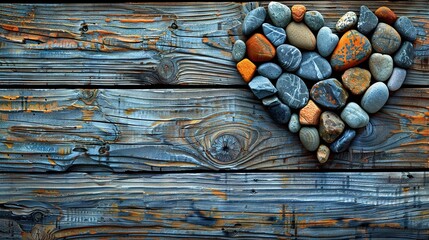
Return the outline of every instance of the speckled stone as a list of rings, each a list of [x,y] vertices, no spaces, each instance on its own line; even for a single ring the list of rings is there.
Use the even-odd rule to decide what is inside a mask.
[[[263,105],[267,107],[268,108],[268,112],[274,121],[280,124],[288,124],[289,121],[291,116],[291,111],[289,107],[283,103],[275,96],[273,96],[266,98],[262,99]]]
[[[307,88],[304,82],[297,76],[293,74],[289,73],[283,73],[277,81],[276,86],[278,90],[278,95],[281,100],[290,107],[294,109],[298,109],[304,107],[307,103],[309,99],[309,93]]]
[[[369,63],[369,68],[374,79],[378,81],[386,81],[391,75],[393,71],[393,60],[391,56],[386,54],[374,53],[370,56]]]
[[[307,26],[313,31],[317,32],[320,28],[324,26],[325,22],[323,16],[320,12],[316,11],[307,11],[304,16],[304,21]]]
[[[301,49],[307,50],[310,51],[315,50],[316,46],[316,39],[314,35],[310,29],[304,24],[306,23],[300,23],[292,22],[286,27],[286,31],[288,39],[290,43],[291,44]]]
[[[313,127],[302,127],[299,132],[299,137],[301,142],[305,148],[309,151],[316,151],[320,143],[320,139],[317,128]]]
[[[325,145],[322,144],[318,147],[317,152],[317,158],[319,162],[319,163],[323,164],[327,162],[329,158],[330,153],[330,149]]]
[[[333,110],[337,110],[343,107],[346,103],[348,98],[348,94],[346,90],[345,90],[340,82],[334,78],[320,81],[313,85],[310,92],[310,95],[313,100],[321,106]]]
[[[342,32],[344,32],[350,29],[357,24],[357,16],[355,12],[351,11],[350,11],[346,13],[337,21],[337,22],[335,26],[336,30],[341,33]]]
[[[331,144],[330,148],[332,152],[337,153],[343,152],[347,150],[352,142],[356,135],[356,131],[352,129],[346,129],[342,135],[335,141]]]
[[[387,85],[389,90],[392,91],[397,91],[402,85],[406,77],[406,70],[398,67],[393,68],[393,72],[389,80]]]
[[[339,40],[339,39],[338,35],[332,33],[332,30],[328,27],[322,27],[319,31],[317,35],[317,49],[320,55],[324,57],[328,57],[333,51],[337,45]]]
[[[358,31],[365,35],[369,34],[375,29],[378,24],[378,18],[367,6],[363,5],[360,8],[360,12],[358,20],[357,27]]]
[[[301,22],[303,19],[305,15],[306,10],[307,10],[305,6],[304,5],[296,4],[298,5],[293,5],[291,9],[292,17],[292,19],[296,22]]]
[[[278,47],[277,48],[276,53],[277,51],[277,58],[281,66],[284,70],[292,72],[292,71],[296,71],[299,67],[302,60],[302,55],[300,50],[294,46],[287,44],[283,44]]]
[[[246,50],[247,56],[251,61],[255,63],[260,62],[264,62],[272,60],[275,56],[276,55],[276,51],[274,47],[271,43],[264,35],[259,33],[256,33],[250,37],[246,42]]]
[[[242,26],[242,30],[243,34],[247,36],[250,35],[264,23],[266,16],[266,11],[264,7],[259,7],[255,9],[254,9],[247,14],[243,22]]]
[[[277,91],[277,90],[267,77],[260,76],[256,76],[248,84],[251,90],[258,99],[262,99],[269,96],[273,95],[278,92]]]
[[[331,76],[332,72],[332,69],[330,63],[324,58],[317,53],[315,52],[304,52],[302,55],[302,60],[300,66],[297,71],[296,74],[302,78],[309,80],[316,81],[320,80],[325,79]]]
[[[232,56],[234,61],[238,62],[244,59],[246,52],[246,44],[241,40],[237,40],[234,44],[232,50]]]
[[[376,82],[367,89],[361,100],[361,105],[364,110],[368,113],[375,113],[381,109],[385,104],[387,101],[389,97],[389,91],[387,85],[382,82]]]
[[[320,136],[325,142],[330,143],[331,143],[341,135],[345,128],[345,124],[338,115],[333,112],[329,111],[326,111],[321,114],[320,119],[319,132]]]
[[[288,127],[289,131],[293,133],[297,133],[300,130],[301,126],[299,122],[299,118],[298,114],[294,113],[293,113],[289,122]]]
[[[268,62],[260,65],[257,69],[258,73],[263,76],[269,78],[270,80],[274,80],[278,78],[281,74],[282,72],[282,68],[276,64],[272,62]]]
[[[353,68],[348,69],[343,73],[342,77],[342,81],[344,88],[345,88],[354,95],[359,95],[363,94],[370,85],[371,79],[371,74],[368,70],[357,67],[353,67]]]
[[[299,120],[301,125],[318,125],[319,123],[319,117],[322,112],[322,110],[311,100],[309,100],[306,106],[303,107],[299,112]]]
[[[346,106],[341,113],[341,119],[345,121],[349,127],[354,128],[358,128],[365,127],[369,122],[369,116],[359,105],[354,102],[349,102]]]
[[[410,19],[409,18],[405,16],[401,16],[395,21],[394,26],[394,27],[403,38],[408,41],[413,42],[416,40],[417,36],[417,30]]]
[[[291,21],[292,16],[291,11],[289,7],[281,3],[272,1],[268,5],[268,14],[270,18],[274,25],[278,27],[285,28]]]
[[[379,23],[376,28],[371,39],[371,43],[375,52],[377,52],[387,54],[392,54],[399,49],[401,42],[401,37],[397,31],[392,27],[389,25],[385,23]]]
[[[406,69],[412,66],[413,62],[414,62],[415,52],[414,48],[412,43],[405,40],[401,47],[396,53],[394,56],[394,63],[398,66]]]
[[[276,47],[284,43],[286,39],[286,33],[284,29],[279,27],[274,26],[268,23],[263,23],[262,27],[263,31],[264,34],[271,43]]]
[[[392,26],[397,19],[397,18],[396,14],[389,8],[385,6],[381,6],[383,7],[379,7],[375,12],[375,14],[381,22],[384,22]]]

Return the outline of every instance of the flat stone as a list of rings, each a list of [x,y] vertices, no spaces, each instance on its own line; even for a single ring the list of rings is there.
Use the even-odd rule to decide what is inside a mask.
[[[354,128],[358,128],[365,127],[369,122],[369,116],[359,105],[354,102],[349,102],[346,106],[341,113],[341,119],[342,119],[346,122],[349,127]]]
[[[277,79],[276,87],[278,91],[278,95],[282,102],[283,102],[293,109],[298,109],[304,107],[307,103],[309,99],[309,93],[307,88],[305,84],[302,79],[295,75],[290,73],[284,73]]]
[[[360,8],[360,12],[358,21],[357,26],[358,31],[365,35],[369,35],[376,27],[378,24],[378,18],[367,6],[363,5]]]
[[[375,12],[375,14],[381,22],[384,22],[392,26],[397,19],[397,15],[389,8],[385,6],[381,6],[383,7],[379,7]]]
[[[338,44],[334,50],[332,54],[330,62],[332,67],[335,71],[343,71],[349,68],[356,66],[361,63],[368,59],[372,51],[371,43],[364,35],[355,30],[349,30],[341,37]]]
[[[394,56],[394,63],[398,66],[405,69],[410,68],[413,64],[415,55],[415,51],[412,43],[405,40],[401,47]]]
[[[263,32],[264,34],[272,44],[276,47],[284,43],[286,39],[286,33],[284,29],[279,27],[274,26],[268,23],[263,23],[262,26]]]
[[[319,163],[323,164],[327,162],[329,158],[330,153],[330,149],[325,145],[322,144],[318,147],[317,152],[317,158],[319,162]]]
[[[320,139],[319,137],[318,130],[314,127],[302,127],[299,132],[299,137],[302,144],[308,151],[316,151],[320,143]]]
[[[369,66],[371,73],[375,80],[380,81],[386,81],[391,75],[393,71],[393,60],[391,56],[386,54],[374,53],[370,56],[369,62]]]
[[[248,84],[251,90],[258,99],[262,99],[269,96],[273,95],[278,92],[277,91],[277,90],[267,77],[260,76],[256,76]]]
[[[263,76],[269,78],[270,80],[274,80],[278,78],[281,74],[283,72],[281,67],[276,64],[272,62],[268,62],[260,65],[257,69],[258,73]]]
[[[330,145],[330,148],[332,152],[337,153],[343,152],[347,150],[352,142],[356,135],[356,131],[352,129],[346,129],[342,135],[335,141]]]
[[[292,17],[295,22],[301,22],[303,19],[305,15],[306,10],[307,10],[305,6],[304,5],[296,4],[298,5],[293,5],[291,9]]]
[[[328,57],[333,51],[337,45],[339,40],[339,37],[335,34],[333,34],[331,29],[328,27],[323,27],[318,31],[317,38],[317,49],[320,55],[324,57]]]
[[[266,11],[264,7],[259,7],[250,11],[246,16],[243,22],[242,27],[242,33],[247,36],[250,35],[264,23],[266,16]]]
[[[286,31],[288,39],[290,43],[298,48],[311,51],[316,49],[316,39],[314,35],[310,29],[304,24],[306,23],[300,23],[292,22],[286,27]]]
[[[403,38],[408,41],[413,42],[416,40],[417,36],[417,30],[410,19],[409,18],[405,16],[401,16],[395,21],[394,26],[394,27]]]
[[[302,60],[302,55],[300,50],[294,46],[287,44],[283,44],[278,47],[277,48],[276,53],[277,51],[277,58],[281,66],[284,70],[292,72],[297,70],[299,67]]]
[[[245,82],[247,83],[250,81],[251,81],[255,74],[256,70],[256,65],[248,59],[246,58],[245,58],[238,63],[237,64],[237,69],[240,74]]]
[[[387,101],[389,97],[389,91],[387,85],[382,82],[376,82],[367,89],[361,100],[361,105],[364,110],[368,113],[375,113],[381,109],[385,104]]]
[[[371,41],[374,51],[377,52],[387,54],[392,54],[399,49],[401,42],[401,37],[397,31],[392,27],[389,25],[385,23],[379,23],[376,28],[371,39]]]
[[[339,81],[334,78],[320,81],[313,85],[310,92],[310,95],[313,100],[321,106],[333,110],[337,110],[345,106],[348,96],[347,92]]]
[[[395,91],[399,89],[402,85],[405,80],[406,76],[406,70],[402,68],[396,67],[393,70],[393,72],[389,80],[387,85],[389,90],[391,91]]]
[[[234,61],[238,62],[244,59],[246,52],[246,44],[241,40],[237,40],[234,44],[232,50],[232,56]]]
[[[313,31],[317,32],[318,30],[324,26],[325,22],[323,16],[320,12],[316,11],[307,11],[304,16],[304,21],[307,26]]]
[[[301,125],[318,125],[319,121],[319,117],[322,112],[322,110],[311,100],[309,100],[306,106],[303,107],[299,112],[299,121]]]
[[[332,72],[332,69],[330,63],[324,58],[317,53],[315,52],[304,52],[302,55],[302,60],[300,66],[297,71],[296,74],[302,78],[314,81],[325,79],[331,76]]]
[[[336,30],[341,33],[342,32],[344,32],[350,29],[356,25],[357,21],[357,16],[355,12],[351,11],[345,13],[337,22],[335,26]]]
[[[300,130],[301,126],[299,122],[299,118],[298,114],[294,113],[293,113],[289,122],[288,127],[289,131],[293,133],[297,133]]]
[[[290,23],[292,15],[291,16],[291,11],[289,7],[281,3],[272,1],[268,5],[268,14],[273,24],[278,27],[284,28]]]
[[[247,57],[253,62],[264,62],[272,60],[275,56],[276,52],[274,47],[267,38],[263,35],[259,33],[257,33],[253,35],[246,41],[246,47]]]
[[[262,99],[263,105],[267,107],[269,115],[273,118],[274,121],[280,124],[288,124],[289,121],[291,117],[291,111],[289,107],[283,103],[275,96],[273,96],[266,98]]]
[[[319,132],[320,136],[325,142],[330,143],[331,143],[341,135],[345,128],[345,124],[338,115],[333,112],[329,111],[326,111],[321,114],[320,119]]]
[[[342,77],[342,81],[344,88],[351,92],[354,95],[359,95],[363,94],[370,85],[371,79],[371,74],[368,70],[357,67],[347,69],[343,74]]]

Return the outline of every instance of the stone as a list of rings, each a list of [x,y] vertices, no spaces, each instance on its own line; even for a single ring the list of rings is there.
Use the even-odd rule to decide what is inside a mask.
[[[401,47],[394,56],[393,60],[396,65],[402,68],[404,68],[406,69],[412,66],[414,61],[415,53],[415,51],[412,43],[405,40]]]
[[[368,113],[375,113],[381,109],[385,104],[387,101],[389,97],[389,91],[387,85],[382,82],[376,82],[367,89],[361,100],[361,105],[364,110]]]
[[[359,105],[354,102],[349,102],[343,110],[340,115],[342,120],[347,123],[348,126],[352,128],[358,128],[365,127],[369,122],[369,116]]]
[[[256,65],[248,59],[246,58],[244,59],[238,63],[237,64],[237,69],[240,74],[245,82],[247,83],[250,81],[251,81],[255,74],[256,70]]]
[[[257,33],[253,35],[246,41],[247,57],[253,62],[264,62],[272,60],[275,56],[276,52],[274,47],[267,38],[263,35],[259,33]]]
[[[371,39],[371,41],[374,51],[377,52],[387,54],[392,54],[398,50],[400,46],[401,42],[401,37],[397,31],[392,27],[389,25],[385,23],[379,23],[376,28]]]
[[[391,56],[386,54],[374,53],[373,53],[369,59],[369,68],[372,75],[375,80],[380,81],[384,81],[388,80],[391,75],[393,71],[393,60]]]
[[[288,39],[290,43],[298,48],[311,51],[316,49],[316,39],[314,35],[310,29],[304,24],[306,23],[301,23],[291,22],[286,28],[286,32]]]
[[[232,56],[234,61],[238,62],[244,59],[246,52],[246,44],[241,40],[237,40],[234,44],[232,50]]]
[[[317,49],[320,55],[324,57],[328,57],[333,51],[337,45],[339,40],[339,37],[335,34],[332,33],[332,30],[328,27],[322,27],[319,31],[317,35]]]
[[[319,137],[318,130],[314,127],[302,127],[299,132],[299,137],[302,144],[308,151],[316,151],[320,143],[320,139]]]
[[[277,79],[276,87],[278,91],[278,95],[281,101],[282,101],[290,107],[294,109],[298,109],[304,107],[307,103],[309,99],[309,93],[307,88],[305,84],[302,79],[295,75],[290,73],[284,73]]]
[[[278,78],[281,74],[283,72],[281,67],[276,64],[272,62],[268,62],[260,65],[257,69],[258,73],[263,76],[271,80],[274,80]]]
[[[299,122],[299,118],[298,114],[294,113],[293,113],[289,122],[288,127],[289,131],[293,133],[297,133],[300,130],[301,126]]]
[[[264,7],[257,7],[249,12],[246,16],[243,21],[242,28],[242,33],[247,36],[249,36],[250,35],[264,23],[266,16],[266,11]]]
[[[367,6],[363,5],[360,7],[360,11],[359,18],[357,24],[357,28],[359,32],[365,35],[369,35],[376,27],[378,24],[378,18]]]
[[[317,151],[316,156],[317,154],[317,158],[319,162],[319,163],[323,164],[327,162],[329,158],[330,153],[330,149],[325,145],[321,144],[318,148]]]
[[[369,58],[372,51],[371,43],[364,35],[355,30],[349,30],[341,37],[338,44],[334,50],[332,54],[330,62],[332,67],[335,71],[343,71],[349,68],[356,66]]]
[[[336,22],[335,29],[339,32],[341,33],[346,31],[350,29],[356,25],[357,21],[357,16],[355,12],[351,11],[350,11],[346,13]]]
[[[406,77],[406,70],[402,68],[396,67],[393,70],[393,72],[389,80],[387,85],[389,90],[391,91],[395,91],[399,89],[402,85]]]
[[[266,98],[262,99],[263,105],[267,107],[269,115],[271,116],[274,121],[280,124],[288,124],[289,121],[291,117],[291,111],[289,107],[283,103],[275,96],[273,96]]]
[[[277,90],[267,77],[260,76],[256,76],[248,84],[250,88],[253,93],[258,99],[262,99],[269,96],[273,95],[278,92],[277,91]]]
[[[295,22],[301,22],[303,19],[305,15],[306,10],[307,10],[305,6],[297,4],[298,5],[293,5],[291,9],[292,17]]]
[[[279,27],[274,26],[268,23],[263,23],[262,27],[263,31],[264,34],[271,43],[276,47],[284,43],[286,39],[286,33],[284,29]]]
[[[304,16],[304,21],[307,26],[313,31],[316,32],[321,28],[323,27],[325,23],[323,15],[320,12],[316,11],[307,11]]]
[[[340,82],[334,78],[329,79],[320,81],[313,85],[311,89],[310,94],[311,98],[322,107],[332,110],[337,110],[343,107],[346,103],[348,98],[348,94],[346,90],[345,90]]]
[[[385,6],[381,6],[383,7],[379,7],[375,12],[375,14],[381,22],[384,22],[392,26],[397,19],[397,18],[396,14],[389,8]]]
[[[335,141],[330,145],[330,148],[332,152],[337,153],[343,152],[347,150],[352,142],[356,135],[356,131],[352,129],[346,129],[342,135]]]
[[[395,21],[394,26],[394,27],[403,38],[408,41],[413,42],[416,40],[417,36],[417,30],[410,19],[409,18],[405,16],[401,16]]]
[[[319,121],[319,117],[322,112],[322,110],[311,100],[309,100],[306,106],[303,107],[299,112],[299,121],[301,125],[318,125]]]
[[[302,78],[314,81],[325,79],[331,76],[332,72],[332,69],[330,63],[324,58],[317,53],[315,52],[304,52],[302,55],[302,60],[300,65],[296,73],[296,74]]]
[[[362,68],[356,67],[355,67],[347,69],[343,74],[342,77],[342,82],[345,89],[346,89],[354,95],[359,95],[363,94],[370,85],[371,79],[371,75],[370,71],[367,70]]]
[[[319,132],[320,136],[325,142],[330,143],[331,143],[341,135],[345,128],[345,124],[338,115],[333,112],[329,111],[326,111],[321,114],[320,119]]]
[[[292,15],[291,16],[291,11],[289,7],[281,3],[272,1],[268,5],[268,14],[273,24],[278,27],[284,28],[290,23]]]
[[[277,56],[277,58],[281,66],[284,70],[292,72],[297,70],[299,67],[302,59],[302,55],[300,50],[294,46],[287,44],[283,44],[276,48]]]

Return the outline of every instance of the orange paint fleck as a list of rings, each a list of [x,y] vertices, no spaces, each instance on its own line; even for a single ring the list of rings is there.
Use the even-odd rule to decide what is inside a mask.
[[[33,193],[42,195],[51,196],[60,196],[60,192],[57,190],[40,189],[35,189],[37,190],[33,190]]]
[[[227,200],[227,194],[225,192],[215,189],[211,189],[212,194],[224,200]]]
[[[5,99],[10,100],[15,100],[21,97],[19,96],[1,96]]]
[[[120,19],[119,21],[122,23],[151,23],[156,21],[153,19]]]
[[[6,142],[4,143],[8,149],[11,149],[13,147],[13,143],[9,142]]]
[[[110,18],[106,18],[105,21],[106,22],[111,22],[111,19]]]
[[[402,228],[400,224],[398,223],[379,223],[375,224],[375,223],[373,224],[369,224],[369,227],[372,228],[400,228],[398,229]]]
[[[19,27],[12,25],[6,24],[2,24],[1,27],[6,30],[11,31],[17,32],[19,31]]]
[[[127,108],[129,109],[125,109],[124,112],[126,115],[130,115],[137,111],[138,111],[138,109],[132,108]]]
[[[2,114],[1,112],[0,116],[0,120],[4,121],[8,121],[9,120],[8,115],[9,114]]]
[[[238,63],[237,64],[237,69],[238,71],[241,75],[243,79],[246,83],[250,82],[254,75],[255,75],[256,69],[256,65],[248,59],[246,58],[244,59]]]
[[[94,113],[93,111],[89,110],[82,109],[82,113],[83,115],[82,119],[85,121],[91,121],[93,117]]]
[[[59,148],[58,150],[58,154],[63,155],[67,155],[71,153],[71,148],[69,147],[65,147],[67,148]]]
[[[52,159],[48,157],[48,160],[51,165],[55,166],[56,164],[56,162]]]

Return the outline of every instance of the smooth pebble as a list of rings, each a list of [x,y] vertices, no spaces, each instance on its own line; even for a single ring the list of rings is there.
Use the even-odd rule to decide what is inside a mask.
[[[388,88],[385,83],[381,82],[376,82],[367,89],[361,100],[361,105],[364,110],[368,113],[375,113],[381,109],[385,104],[387,101],[389,97],[389,92]]]
[[[267,77],[260,76],[256,76],[248,84],[251,90],[258,99],[262,99],[268,96],[274,95],[277,91],[277,90]]]
[[[352,128],[358,128],[365,127],[369,122],[369,116],[357,103],[353,102],[349,102],[343,110],[340,115],[342,120],[347,123],[348,126]]]
[[[393,70],[393,72],[389,80],[387,85],[389,90],[391,91],[395,91],[399,89],[402,85],[406,78],[407,71],[405,69],[397,67],[396,66]]]
[[[302,79],[295,75],[290,73],[283,73],[277,81],[276,86],[278,90],[278,95],[281,100],[290,107],[294,109],[298,109],[304,107],[307,103],[309,99],[309,93],[307,88],[305,84]]]

